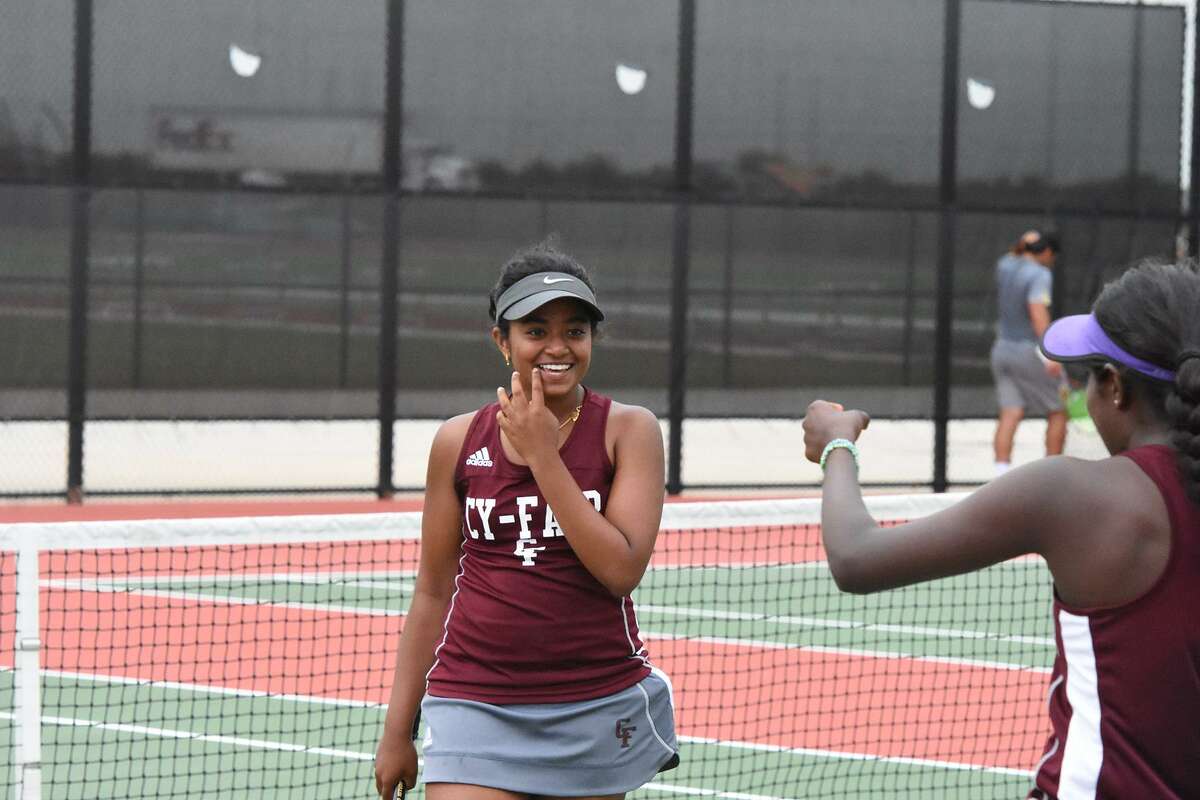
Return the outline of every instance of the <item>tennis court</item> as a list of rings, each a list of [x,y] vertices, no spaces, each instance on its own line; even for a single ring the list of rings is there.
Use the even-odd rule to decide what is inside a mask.
[[[54,798],[372,797],[374,746],[381,727],[399,629],[413,589],[419,520],[416,514],[12,525],[0,537],[0,550],[13,547],[18,536],[35,534],[40,553],[41,721],[43,794]],[[683,764],[631,796],[641,798],[683,796],[742,798],[1014,797],[1023,793],[1045,736],[1043,697],[1053,653],[1048,575],[1039,559],[1016,560],[979,573],[867,598],[838,593],[822,560],[815,500],[669,504],[652,568],[636,594],[641,628],[653,660],[674,679]],[[19,727],[13,708],[15,557],[3,551],[0,629],[0,753],[13,754]],[[877,517],[905,518],[945,504],[944,497],[926,496],[872,498]],[[13,785],[12,757],[4,759],[2,783]]]

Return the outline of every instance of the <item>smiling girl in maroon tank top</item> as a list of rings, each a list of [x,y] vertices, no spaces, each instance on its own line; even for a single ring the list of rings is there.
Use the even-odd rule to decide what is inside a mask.
[[[630,595],[648,568],[663,504],[663,441],[656,418],[647,409],[620,404],[583,386],[601,313],[588,275],[573,259],[544,244],[517,254],[505,267],[490,299],[493,342],[513,372],[493,404],[449,420],[437,432],[430,455],[423,519],[421,560],[413,598],[400,641],[394,682],[376,763],[376,787],[382,797],[415,784],[418,760],[409,732],[420,705],[426,727],[424,776],[429,800],[525,800],[560,797],[619,798],[677,761],[670,683],[652,666],[640,636]]]

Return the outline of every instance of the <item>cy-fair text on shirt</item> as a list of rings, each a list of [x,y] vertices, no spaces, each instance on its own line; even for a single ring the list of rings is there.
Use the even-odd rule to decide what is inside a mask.
[[[538,553],[544,550],[545,546],[536,546],[538,541],[564,536],[551,509],[538,494],[515,497],[515,507],[509,507],[514,513],[498,513],[496,498],[465,497],[464,506],[465,531],[472,539],[490,541],[507,542],[515,540],[513,555],[522,559],[522,566],[535,566]],[[589,489],[581,492],[591,503],[601,513],[601,496],[598,491]],[[540,512],[540,525],[535,523],[535,516]]]

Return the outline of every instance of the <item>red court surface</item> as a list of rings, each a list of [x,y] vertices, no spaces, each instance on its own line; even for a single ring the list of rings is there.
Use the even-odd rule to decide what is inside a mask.
[[[1037,761],[1042,719],[1041,704],[1047,677],[1038,673],[905,659],[683,639],[649,640],[653,660],[672,676],[676,691],[681,735],[764,745],[1023,769]],[[134,593],[43,590],[43,669],[73,673],[378,703],[385,702],[402,618],[281,606],[245,605]],[[12,664],[12,652],[0,650],[0,662]],[[85,707],[75,712],[83,716],[99,713]]]
[[[806,648],[683,638],[648,638],[652,659],[672,676],[677,694],[680,735],[774,748],[794,748],[1024,770],[1036,763],[1041,749],[1046,675],[1032,671]],[[70,583],[41,589],[43,669],[106,678],[146,680],[373,703],[385,703],[402,616],[281,604],[242,603],[197,597],[183,584],[169,594],[126,589],[100,591]],[[71,581],[177,575],[416,570],[419,544],[415,539],[315,545],[174,548],[41,554],[42,576]],[[6,521],[51,521],[390,512],[418,510],[420,497],[398,501],[117,503],[5,507]],[[659,566],[817,561],[823,557],[816,526],[712,531],[664,532],[653,562]],[[0,620],[12,620],[14,579],[8,557],[0,557]],[[0,664],[12,665],[11,636],[2,637]]]

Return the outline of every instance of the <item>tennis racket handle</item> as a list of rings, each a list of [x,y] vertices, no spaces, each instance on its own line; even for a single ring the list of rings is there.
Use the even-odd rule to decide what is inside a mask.
[[[419,706],[414,717],[411,730],[411,740],[416,741],[419,737],[419,733],[421,718],[421,712]],[[394,791],[391,800],[404,800],[407,790],[402,780]]]

